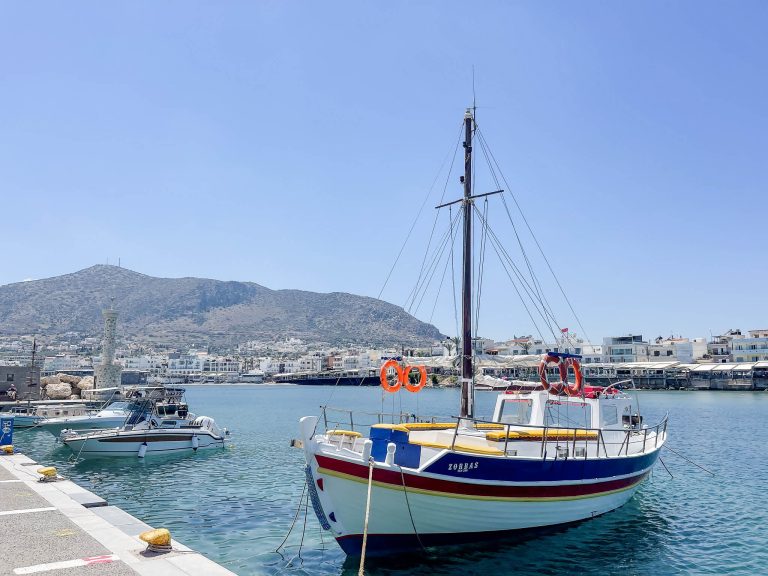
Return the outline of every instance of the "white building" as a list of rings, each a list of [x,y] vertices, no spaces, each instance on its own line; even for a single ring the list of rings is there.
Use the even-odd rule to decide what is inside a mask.
[[[768,361],[768,330],[749,330],[749,337],[732,340],[732,353],[734,362],[751,362]]]

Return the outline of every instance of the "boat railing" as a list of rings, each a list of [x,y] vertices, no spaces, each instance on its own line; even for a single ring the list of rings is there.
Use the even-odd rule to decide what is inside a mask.
[[[326,430],[342,428],[347,428],[352,431],[359,431],[370,428],[373,424],[400,424],[420,422],[429,423],[434,423],[438,421],[438,416],[424,417],[411,413],[402,412],[398,413],[372,412],[345,409],[328,406],[320,406],[322,413],[322,419]]]
[[[590,448],[594,447],[593,458],[604,458],[642,454],[656,449],[665,442],[668,419],[667,413],[657,425],[638,428],[627,428],[615,429],[521,424],[497,422],[475,418],[455,417],[457,424],[454,430],[450,450],[461,452],[461,448],[457,448],[457,441],[462,437],[476,437],[476,435],[465,431],[478,429],[478,424],[498,428],[503,426],[504,436],[503,456],[517,456],[516,452],[510,452],[509,447],[511,432],[531,430],[541,433],[539,456],[546,460],[550,455],[548,449],[552,442],[556,442],[554,459],[581,457],[585,459],[589,458]],[[462,421],[469,425],[464,426],[462,434]],[[578,453],[577,448],[584,448]]]

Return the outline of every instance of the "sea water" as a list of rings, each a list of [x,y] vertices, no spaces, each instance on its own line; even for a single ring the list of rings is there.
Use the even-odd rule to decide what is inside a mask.
[[[458,412],[458,389],[426,389],[419,393],[383,394],[380,388],[289,386],[195,386],[187,389],[187,399],[193,412],[210,416],[233,432],[229,447],[183,455],[89,460],[72,463],[70,451],[45,431],[17,431],[15,445],[41,463],[58,466],[60,473],[155,527],[168,527],[175,538],[239,574],[357,574],[358,560],[347,560],[328,532],[323,532],[313,512],[299,505],[305,478],[303,452],[288,445],[297,436],[299,417],[319,414],[321,404],[366,411],[405,412],[446,417]],[[646,424],[653,425],[669,411],[669,447],[712,473],[714,477],[665,448],[661,457],[669,472],[660,463],[629,504],[609,514],[529,540],[515,538],[409,556],[366,562],[366,573],[372,575],[585,575],[768,574],[768,505],[765,500],[768,475],[768,392],[689,392],[638,392]],[[490,416],[496,394],[477,392],[477,416]],[[295,519],[295,524],[281,553],[276,552]]]

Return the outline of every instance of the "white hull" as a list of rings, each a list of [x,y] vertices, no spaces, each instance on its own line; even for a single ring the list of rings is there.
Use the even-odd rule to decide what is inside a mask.
[[[419,468],[411,468],[386,461],[374,461],[368,529],[368,555],[387,555],[399,551],[414,551],[423,547],[482,541],[523,531],[573,523],[595,517],[619,508],[631,499],[654,466],[664,439],[651,436],[647,449],[636,453],[555,459],[553,445],[547,458],[519,457],[438,450],[423,453]],[[359,555],[362,541],[368,485],[369,462],[367,456],[357,452],[362,440],[341,446],[336,439],[329,443],[327,436],[313,436],[316,418],[302,418],[302,440],[307,462],[309,489],[315,511],[322,526],[331,532],[347,555]]]
[[[187,452],[224,447],[225,441],[223,437],[215,436],[208,432],[199,430],[194,432],[170,429],[168,430],[157,429],[153,430],[94,434],[64,438],[63,442],[79,457],[138,457],[142,448],[146,443],[146,448],[143,455],[156,454],[165,454]]]
[[[38,424],[39,428],[44,429],[56,436],[59,436],[63,430],[82,430],[100,428],[118,428],[124,425],[128,414],[115,417],[85,417],[87,416],[80,417],[66,418],[43,421]]]

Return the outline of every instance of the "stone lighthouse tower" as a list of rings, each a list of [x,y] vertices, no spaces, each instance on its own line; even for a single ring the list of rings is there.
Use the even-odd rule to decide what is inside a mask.
[[[119,387],[121,383],[121,377],[122,367],[114,363],[116,327],[118,313],[111,307],[102,311],[104,319],[104,332],[101,361],[100,365],[95,367],[94,371],[96,377],[95,386],[99,388],[104,388]]]

